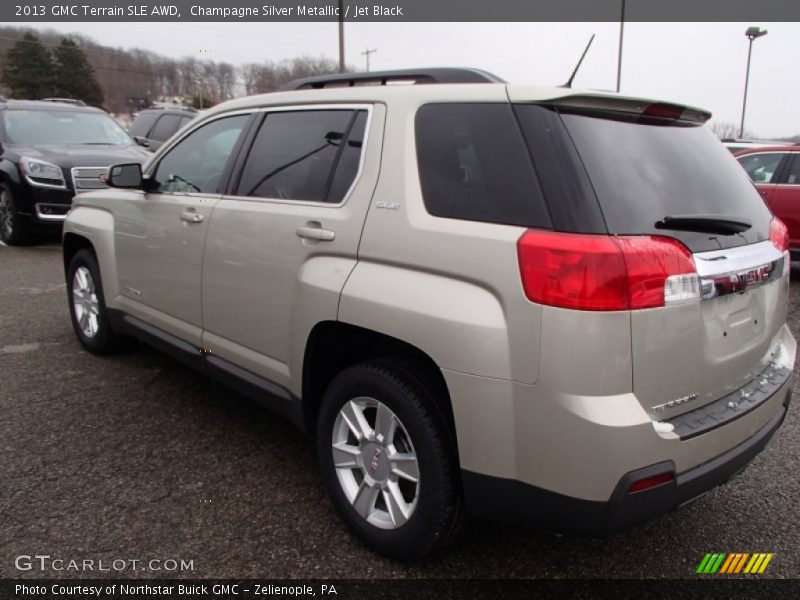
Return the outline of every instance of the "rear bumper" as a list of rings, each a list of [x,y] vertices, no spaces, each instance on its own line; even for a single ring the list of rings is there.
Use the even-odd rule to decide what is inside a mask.
[[[494,477],[462,469],[462,482],[467,508],[474,516],[528,523],[543,528],[562,532],[595,535],[610,534],[670,511],[724,483],[747,466],[750,461],[762,451],[784,420],[791,398],[792,378],[776,393],[784,395],[783,403],[771,419],[750,437],[735,447],[699,465],[681,473],[676,473],[673,461],[664,461],[629,472],[621,478],[608,501],[593,501],[567,496],[516,480]],[[643,491],[629,493],[630,486],[633,482],[670,470],[674,475],[674,480]]]

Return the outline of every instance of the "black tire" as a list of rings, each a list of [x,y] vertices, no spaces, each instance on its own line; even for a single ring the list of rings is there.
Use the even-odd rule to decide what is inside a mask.
[[[101,355],[113,353],[120,348],[123,338],[114,332],[109,321],[98,264],[94,255],[90,250],[81,249],[71,259],[67,273],[67,290],[71,321],[76,334],[81,344],[91,353]],[[79,310],[75,292],[76,280],[76,274],[82,269],[90,276],[96,302],[96,331],[92,334],[87,333],[78,313]]]
[[[30,235],[19,215],[17,204],[11,187],[5,182],[0,182],[0,239],[6,244],[10,246],[20,245],[24,244],[30,240]]]
[[[370,361],[346,369],[333,380],[323,398],[319,416],[316,440],[318,458],[325,484],[334,505],[352,531],[365,543],[380,554],[402,560],[414,560],[422,557],[449,541],[456,530],[460,515],[461,497],[457,460],[444,424],[434,405],[433,397],[412,375],[397,365],[387,361]],[[415,498],[414,508],[403,524],[397,525],[387,505],[388,491],[375,492],[380,496],[371,504],[377,508],[383,503],[383,513],[392,520],[391,528],[382,528],[370,522],[355,509],[336,473],[362,474],[362,487],[367,478],[365,461],[372,455],[372,474],[376,473],[377,461],[389,459],[401,444],[417,457],[418,484],[410,484]],[[361,457],[363,467],[338,470],[334,465],[332,444],[340,426],[352,436],[351,429],[337,420],[340,410],[355,398],[366,398],[383,404],[396,416],[402,427],[392,446],[393,450],[384,449],[385,457],[359,443],[367,458]],[[392,467],[381,466],[379,474],[393,473]],[[370,415],[375,430],[375,418]],[[411,445],[405,444],[406,436]]]

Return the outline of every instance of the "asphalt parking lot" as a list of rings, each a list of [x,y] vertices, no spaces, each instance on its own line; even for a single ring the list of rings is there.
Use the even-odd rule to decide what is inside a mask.
[[[41,554],[67,560],[192,561],[193,571],[128,570],[112,573],[118,577],[265,578],[295,577],[352,578],[403,577],[481,578],[558,577],[691,577],[706,552],[771,552],[775,555],[764,577],[800,577],[800,459],[800,405],[796,401],[784,425],[765,452],[732,482],[682,509],[617,536],[601,539],[560,537],[520,527],[484,522],[469,522],[452,547],[418,564],[404,565],[376,556],[351,537],[327,500],[315,467],[312,446],[291,424],[143,345],[111,358],[94,357],[81,349],[70,328],[58,242],[20,248],[0,247],[0,577],[96,576],[101,574],[16,569],[15,556]],[[800,283],[793,282],[789,321],[796,336],[800,333]]]

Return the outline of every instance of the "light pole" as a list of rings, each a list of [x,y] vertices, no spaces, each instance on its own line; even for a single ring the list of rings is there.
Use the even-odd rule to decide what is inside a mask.
[[[345,70],[344,43],[344,13],[343,0],[338,0],[338,4],[339,16],[338,20],[339,64],[339,72],[344,74]]]
[[[619,93],[621,86],[621,73],[622,63],[623,41],[624,33],[625,11],[625,0],[622,0],[621,5],[621,13],[620,26],[619,41],[618,58],[617,73],[616,92]]]
[[[767,30],[752,26],[746,30],[745,35],[749,41],[748,54],[746,72],[746,77],[744,90],[742,114],[741,119],[739,135],[740,139],[744,137],[744,130],[746,107],[748,88],[752,46],[754,39],[767,35]]]
[[[362,55],[365,55],[366,59],[366,71],[369,72],[370,70],[370,55],[373,53],[377,52],[377,49],[372,49],[366,48],[365,51],[361,52]]]

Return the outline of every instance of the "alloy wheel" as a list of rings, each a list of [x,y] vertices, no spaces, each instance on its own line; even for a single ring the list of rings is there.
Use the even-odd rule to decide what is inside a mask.
[[[345,403],[337,414],[333,428],[331,450],[338,480],[347,499],[359,515],[372,525],[381,529],[396,529],[406,524],[413,514],[419,498],[420,478],[417,456],[406,429],[396,414],[380,401],[369,397],[358,397]]]
[[[72,294],[73,308],[78,325],[83,335],[88,338],[92,338],[97,334],[99,327],[99,304],[93,279],[89,270],[86,266],[81,266],[76,269],[73,279]]]

